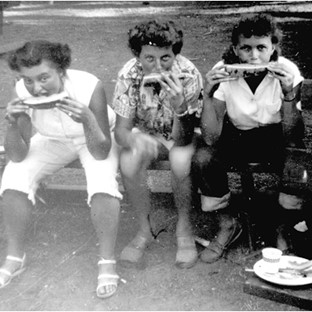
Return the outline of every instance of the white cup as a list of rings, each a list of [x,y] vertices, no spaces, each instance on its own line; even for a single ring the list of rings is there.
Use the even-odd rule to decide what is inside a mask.
[[[282,251],[276,248],[270,247],[266,247],[268,248],[264,248],[262,251],[263,268],[265,272],[275,274],[273,273],[277,273],[279,269],[280,261],[282,255]]]

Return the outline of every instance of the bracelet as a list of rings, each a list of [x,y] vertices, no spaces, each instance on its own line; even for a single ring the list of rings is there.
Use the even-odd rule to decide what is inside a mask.
[[[296,99],[296,95],[294,98],[290,99],[288,99],[284,98],[284,101],[287,102],[292,102]]]
[[[286,94],[292,96],[292,98],[291,99],[287,99],[285,94],[284,97],[284,101],[289,102],[291,102],[295,100],[296,98],[296,94],[292,91]]]
[[[187,110],[184,112],[179,114],[174,111],[175,116],[180,117],[182,117],[188,114],[188,110]]]

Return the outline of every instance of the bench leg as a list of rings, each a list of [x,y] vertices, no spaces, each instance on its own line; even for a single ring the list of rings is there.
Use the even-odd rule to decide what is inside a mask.
[[[245,170],[241,172],[241,178],[242,194],[244,199],[245,205],[243,215],[244,213],[244,219],[246,226],[247,234],[248,238],[248,242],[249,252],[254,251],[255,247],[254,246],[254,238],[253,227],[249,213],[252,208],[252,204],[254,196],[256,191],[255,189],[253,176],[252,172],[248,169],[245,169]]]

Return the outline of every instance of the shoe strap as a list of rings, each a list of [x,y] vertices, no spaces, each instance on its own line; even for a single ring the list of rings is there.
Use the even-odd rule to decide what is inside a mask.
[[[104,274],[100,274],[98,277],[98,279],[105,278],[112,278],[119,279],[119,275],[115,274],[111,274],[103,273]]]
[[[195,240],[193,236],[177,236],[177,242],[178,246],[183,248],[184,247],[191,247],[195,246]]]
[[[112,259],[113,260],[107,260],[103,258],[102,259],[98,261],[98,265],[105,264],[116,264],[116,260]]]
[[[2,273],[10,277],[12,276],[12,273],[6,269],[1,268],[0,271],[0,273]]]
[[[21,258],[9,255],[5,258],[8,260],[9,260],[23,263],[25,259],[25,253],[23,257],[24,258]]]

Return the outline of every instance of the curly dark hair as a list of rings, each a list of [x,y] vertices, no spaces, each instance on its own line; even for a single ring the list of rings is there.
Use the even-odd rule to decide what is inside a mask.
[[[17,49],[10,54],[8,58],[8,64],[11,69],[15,71],[20,71],[21,67],[25,67],[29,68],[35,66],[40,65],[43,60],[49,61],[59,70],[64,72],[70,66],[71,62],[71,50],[67,44],[55,43],[43,40],[34,40],[26,43],[21,47]]]
[[[142,49],[142,46],[146,45],[150,45],[160,47],[168,47],[172,46],[172,50],[175,55],[179,54],[182,48],[183,44],[183,31],[177,28],[173,21],[169,21],[161,22],[157,20],[151,20],[137,25],[133,28],[129,30],[128,35],[128,46],[131,50],[135,57],[139,57]]]
[[[280,52],[279,44],[282,38],[282,34],[280,29],[277,26],[275,19],[271,15],[263,13],[259,13],[257,14],[247,15],[240,20],[238,24],[234,26],[232,33],[231,39],[232,43],[230,47],[226,50],[222,57],[227,64],[239,63],[239,60],[233,51],[233,47],[237,45],[239,41],[239,38],[242,34],[245,38],[249,38],[253,36],[261,37],[266,36],[270,36],[273,44],[277,46],[271,57],[271,61],[276,61]]]

